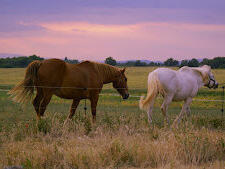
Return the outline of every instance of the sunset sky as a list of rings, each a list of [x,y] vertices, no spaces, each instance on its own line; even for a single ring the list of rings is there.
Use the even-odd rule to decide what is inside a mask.
[[[35,54],[47,58],[63,58],[66,56],[71,59],[88,60],[103,60],[110,55],[117,60],[135,60],[140,59],[144,60],[163,61],[171,57],[179,60],[195,58],[212,58],[216,56],[225,56],[225,0],[0,0],[0,53],[27,55]]]

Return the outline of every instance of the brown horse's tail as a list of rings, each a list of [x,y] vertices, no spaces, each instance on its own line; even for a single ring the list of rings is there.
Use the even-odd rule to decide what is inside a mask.
[[[26,69],[25,77],[23,81],[22,81],[7,93],[10,94],[14,101],[20,103],[25,103],[29,101],[29,99],[31,99],[33,94],[36,82],[38,78],[37,74],[40,66],[41,66],[41,61],[37,61],[39,60],[35,61],[31,62]]]

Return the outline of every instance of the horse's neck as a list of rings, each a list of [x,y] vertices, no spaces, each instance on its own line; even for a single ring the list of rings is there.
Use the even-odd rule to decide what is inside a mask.
[[[202,70],[200,69],[202,68],[192,68],[193,70],[192,69],[195,78],[196,78],[198,85],[199,90],[203,85],[204,87],[204,81],[202,76],[200,72],[197,72]],[[196,71],[197,69],[198,71]]]
[[[198,73],[195,71],[193,71],[193,75],[194,73],[193,77],[195,77],[197,81],[198,86],[199,90],[204,84],[203,79],[200,73]],[[198,68],[194,68],[192,69],[196,69]]]
[[[204,86],[203,80],[201,76],[198,76],[197,78],[198,88],[201,89],[199,88],[203,87],[203,84]]]
[[[189,74],[190,73],[193,79],[194,78],[195,78],[197,82],[198,88],[198,89],[202,87],[204,85],[203,80],[203,79],[200,73],[197,72],[199,71],[195,71],[200,69],[201,68],[197,68],[185,67],[187,66],[183,67],[178,71],[184,72],[184,76],[187,72]]]
[[[100,66],[99,68],[102,75],[102,79],[104,84],[110,83],[114,81],[116,76],[119,72],[120,71],[116,68],[111,66],[105,65],[100,65]]]

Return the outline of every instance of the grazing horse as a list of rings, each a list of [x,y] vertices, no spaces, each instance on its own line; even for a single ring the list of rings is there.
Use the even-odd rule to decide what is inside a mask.
[[[203,65],[205,66],[194,68],[185,66],[176,71],[166,68],[159,68],[150,73],[148,77],[148,92],[145,100],[143,95],[140,100],[139,105],[140,109],[147,111],[148,117],[149,122],[152,123],[152,112],[155,99],[159,93],[164,97],[163,103],[161,107],[161,110],[169,125],[169,121],[167,115],[167,111],[169,104],[173,101],[184,101],[182,109],[179,115],[174,122],[174,125],[178,125],[180,121],[184,114],[190,115],[190,104],[192,100],[197,94],[198,90],[203,86],[210,88],[214,88],[214,89],[218,87],[218,83],[216,82],[214,77],[211,71],[211,67],[207,65]]]
[[[127,83],[127,79],[125,75],[125,69],[121,69],[110,65],[88,61],[83,62],[78,64],[70,64],[58,59],[50,59],[42,61],[34,61],[28,65],[25,76],[24,80],[21,82],[8,93],[12,95],[14,101],[21,103],[27,102],[31,98],[36,88],[36,96],[33,101],[33,105],[37,114],[38,119],[43,116],[47,106],[49,103],[53,95],[66,99],[73,99],[73,101],[68,118],[71,119],[75,113],[77,107],[81,99],[89,99],[91,103],[91,108],[93,120],[94,122],[96,119],[96,108],[100,93],[104,84],[113,82],[113,87],[119,92],[123,99],[127,99],[129,97]]]

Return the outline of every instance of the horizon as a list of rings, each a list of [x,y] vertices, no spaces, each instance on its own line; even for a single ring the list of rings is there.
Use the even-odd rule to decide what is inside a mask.
[[[44,0],[34,1],[21,0],[21,1],[2,0],[0,3],[0,18],[2,22],[0,24],[0,53],[13,54],[28,56],[34,53],[39,56],[46,58],[58,58],[63,59],[67,57],[71,59],[84,60],[102,60],[110,56],[119,61],[128,60],[141,60],[164,61],[169,58],[173,58],[177,60],[189,60],[193,58],[200,59],[206,58],[211,59],[215,57],[225,55],[225,1],[221,0],[216,0],[212,2],[211,0],[188,1],[172,0],[169,3],[161,0],[148,0],[132,1],[126,0],[122,1],[118,0],[112,1],[94,0],[96,1],[88,0],[84,1],[74,0],[61,1],[57,0],[53,2]]]
[[[191,57],[188,59],[184,59],[178,60],[180,59],[175,59],[172,57],[169,58],[169,57],[165,60],[159,60],[143,59],[136,59],[120,60],[116,60],[116,59],[112,57],[114,59],[119,63],[132,62],[134,62],[140,60],[142,62],[148,63],[153,62],[158,63],[156,62],[160,63],[164,62],[169,59],[171,58],[180,62],[184,60],[189,60],[196,59],[200,62],[204,59],[213,59],[219,57],[225,57],[223,56],[214,56],[216,57],[206,58],[207,57],[197,58]],[[41,58],[46,59],[53,59],[51,58],[39,56],[35,54],[29,55],[30,56],[21,55],[17,55],[16,53],[15,57],[13,54],[8,54],[8,57],[7,54],[4,56],[0,53],[0,59],[19,57],[28,57],[34,55],[35,55]],[[60,59],[65,60],[66,57],[68,60],[78,60],[80,63],[80,61],[84,61],[87,59],[80,59],[72,58],[65,56],[65,57],[57,58],[55,59]],[[89,61],[104,62],[107,57],[106,57],[101,60],[93,60],[93,59]],[[107,56],[110,57],[112,56]]]

